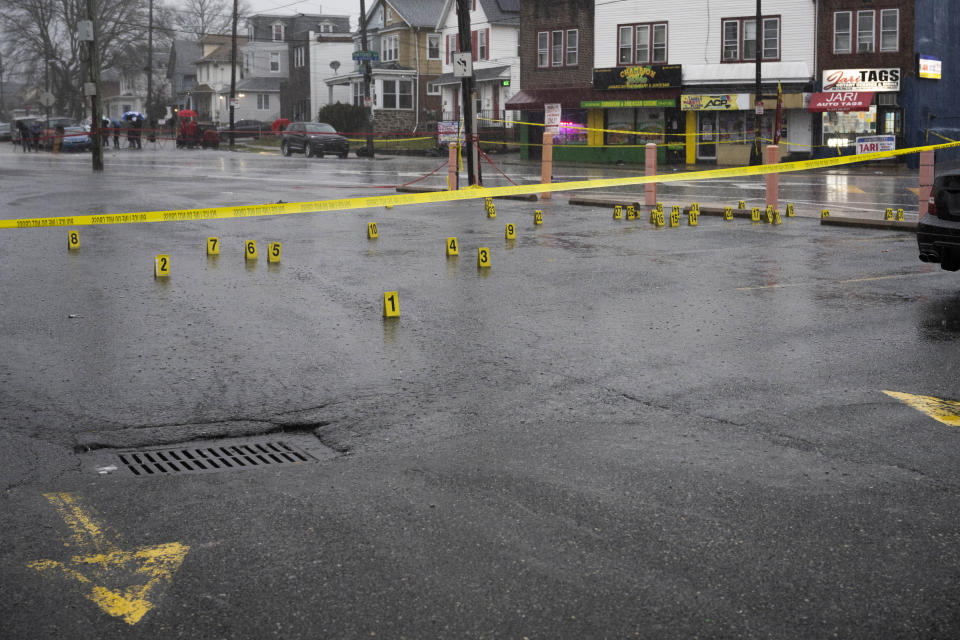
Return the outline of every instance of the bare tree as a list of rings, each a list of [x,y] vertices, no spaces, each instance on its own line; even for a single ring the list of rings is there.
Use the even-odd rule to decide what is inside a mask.
[[[229,34],[231,30],[231,24],[233,9],[233,0],[184,0],[182,9],[174,9],[174,24],[181,38],[184,34],[192,34],[198,39],[207,34]],[[249,12],[246,2],[239,2],[238,15],[244,15]]]

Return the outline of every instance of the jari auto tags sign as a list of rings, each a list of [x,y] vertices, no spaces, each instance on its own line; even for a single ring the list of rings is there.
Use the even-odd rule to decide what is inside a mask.
[[[845,69],[823,70],[823,92],[846,91],[896,92],[900,90],[900,84],[901,72],[899,68],[881,68],[877,69]]]

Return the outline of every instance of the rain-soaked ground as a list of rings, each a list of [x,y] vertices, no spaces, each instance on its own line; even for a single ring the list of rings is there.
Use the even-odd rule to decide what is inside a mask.
[[[538,203],[498,200],[496,218],[488,218],[480,201],[223,221],[79,227],[80,249],[67,251],[67,228],[0,231],[0,478],[3,488],[0,607],[6,637],[469,638],[773,637],[954,637],[960,634],[955,588],[960,576],[960,432],[949,424],[950,403],[924,414],[899,400],[920,396],[960,401],[956,372],[960,331],[960,275],[918,262],[915,237],[909,233],[819,226],[816,212],[881,215],[887,205],[916,215],[916,175],[899,166],[782,176],[785,200],[797,203],[798,217],[777,226],[701,216],[698,227],[655,229],[646,220],[616,222],[608,209],[568,205],[566,195]],[[231,152],[110,152],[103,175],[91,175],[88,156],[23,155],[0,147],[0,217],[16,218],[315,200],[383,194],[436,168],[441,158],[320,159]],[[267,442],[286,444],[308,461],[202,473],[130,471],[131,451],[190,450],[195,457]],[[664,203],[761,201],[762,178],[661,186]],[[493,158],[516,183],[536,181],[540,168],[507,154]],[[630,167],[561,167],[554,180],[631,175]],[[384,292],[398,292],[400,317],[382,318]],[[153,279],[155,255],[170,255],[171,277]],[[267,242],[282,242],[281,262],[267,263]],[[244,260],[244,242],[253,239],[261,249],[258,261]],[[219,257],[204,254],[210,236],[221,239]],[[460,257],[444,256],[448,237],[457,237]],[[490,268],[476,267],[480,247],[492,257]],[[367,223],[377,222],[379,239],[367,239]],[[516,241],[503,237],[508,223],[516,224]],[[441,185],[439,174],[418,184]]]

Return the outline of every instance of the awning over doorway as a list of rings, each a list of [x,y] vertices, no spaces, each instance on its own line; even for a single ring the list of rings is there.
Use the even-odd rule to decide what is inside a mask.
[[[874,92],[818,92],[811,95],[809,111],[814,113],[823,112],[835,112],[868,111],[873,98]]]

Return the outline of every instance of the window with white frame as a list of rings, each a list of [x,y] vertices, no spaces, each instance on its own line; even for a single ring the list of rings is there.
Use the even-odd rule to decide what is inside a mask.
[[[270,110],[270,94],[257,94],[257,110]]]
[[[837,54],[852,53],[852,27],[851,23],[853,14],[849,11],[839,11],[834,13],[834,37],[833,52]]]
[[[898,51],[899,47],[899,9],[884,9],[880,11],[880,51]]]
[[[618,63],[623,65],[636,64],[663,63],[667,61],[668,44],[667,39],[667,23],[640,23],[642,24],[622,25],[618,28]]]
[[[364,102],[364,86],[362,82],[356,82],[351,84],[353,101],[353,106],[363,106]]]
[[[428,34],[427,39],[427,58],[430,60],[440,60],[440,34]]]
[[[566,31],[566,66],[576,66],[578,63],[578,29],[570,29]]]
[[[558,67],[563,65],[563,55],[564,51],[563,46],[563,38],[564,32],[560,30],[551,31],[552,44],[551,49],[551,66]]]
[[[380,57],[383,62],[397,61],[399,57],[399,35],[391,35],[381,38],[381,48]]]
[[[412,80],[385,80],[382,81],[382,107],[385,109],[412,109]]]
[[[441,85],[434,83],[427,83],[426,91],[427,95],[441,95]]]
[[[274,23],[272,26],[272,40],[276,42],[280,42],[284,41],[284,31],[285,31],[283,23]]]
[[[295,68],[302,68],[305,64],[305,47],[299,46],[294,49],[294,64]]]
[[[722,20],[722,62],[740,62],[756,60],[758,46],[763,60],[777,60],[781,58],[780,43],[780,18],[775,16],[761,18],[762,29],[761,40],[758,44],[758,37],[755,18],[727,18]]]
[[[857,12],[857,53],[872,53],[875,49],[875,12],[872,10],[861,10]]]
[[[489,29],[478,30],[478,35],[477,40],[478,44],[477,59],[481,60],[485,60],[489,59],[488,39],[489,35]]]
[[[542,32],[538,32],[538,41],[537,66],[542,68],[543,67],[549,67],[549,53],[550,33],[548,32],[544,31]]]
[[[280,52],[270,52],[270,72],[280,72]]]

